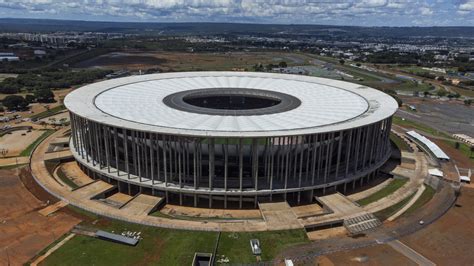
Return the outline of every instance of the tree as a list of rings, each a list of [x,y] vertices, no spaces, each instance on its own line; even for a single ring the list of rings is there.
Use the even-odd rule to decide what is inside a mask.
[[[25,94],[25,99],[28,103],[32,103],[37,99],[33,96],[35,95],[28,94],[26,96]]]
[[[28,102],[21,96],[15,95],[12,95],[5,97],[2,103],[7,109],[12,110],[24,110],[28,106]]]
[[[271,71],[272,69],[278,67],[276,65],[269,63],[271,64],[269,64],[265,67],[267,71]]]
[[[343,65],[345,64],[345,60],[341,59],[340,58],[339,62],[342,66]]]
[[[455,149],[459,149],[460,147],[460,143],[459,142],[455,142]]]
[[[472,99],[466,99],[465,101],[464,99],[464,103],[466,106],[470,106],[472,103]]]
[[[287,67],[287,63],[284,61],[282,61],[277,65],[281,68],[286,68]]]
[[[437,92],[437,96],[441,97],[446,96],[447,92],[443,90],[438,90]]]
[[[55,102],[54,97],[54,93],[49,89],[39,89],[34,92],[34,96],[39,103],[50,103]]]

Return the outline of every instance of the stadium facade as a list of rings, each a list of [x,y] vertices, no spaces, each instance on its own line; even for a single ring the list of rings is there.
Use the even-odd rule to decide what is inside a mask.
[[[70,111],[72,128],[71,149],[75,158],[83,170],[90,176],[114,184],[120,192],[130,194],[145,193],[166,197],[167,202],[187,205],[232,208],[255,207],[259,201],[291,200],[297,203],[310,200],[315,196],[337,190],[344,192],[355,187],[376,174],[378,170],[388,159],[391,153],[389,138],[392,117],[398,106],[393,98],[377,90],[353,83],[305,76],[241,72],[184,72],[136,76],[99,82],[75,90],[66,97],[65,104]]]

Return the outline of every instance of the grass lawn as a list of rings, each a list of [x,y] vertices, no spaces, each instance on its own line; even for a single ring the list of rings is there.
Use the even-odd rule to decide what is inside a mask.
[[[471,153],[470,148],[469,146],[459,140],[454,140],[441,140],[444,142],[453,147],[455,147],[455,143],[458,142],[460,145],[458,151],[459,151],[467,157],[470,158],[471,161],[474,161],[474,152]]]
[[[418,199],[415,201],[413,205],[408,208],[404,214],[408,214],[412,213],[430,201],[436,192],[431,186],[429,186],[425,185],[425,189]]]
[[[408,144],[402,139],[398,136],[392,133],[390,133],[390,140],[402,151],[411,151],[411,150]]]
[[[49,116],[51,116],[66,109],[64,105],[60,105],[55,107],[40,113],[34,115],[29,118],[33,119],[37,119],[37,120],[45,118]]]
[[[431,89],[431,85],[426,83],[422,83],[420,84],[416,82],[410,81],[403,81],[402,83],[398,84],[395,88],[396,90],[411,91],[428,91]]]
[[[398,125],[416,129],[422,132],[419,133],[423,134],[424,132],[435,136],[447,138],[440,140],[455,148],[455,143],[457,142],[460,144],[459,151],[472,161],[474,161],[474,153],[472,157],[471,154],[470,147],[461,141],[455,139],[450,135],[441,131],[439,131],[428,126],[420,123],[408,120],[407,119],[403,120],[399,117],[395,116],[393,118],[393,123]]]
[[[273,259],[282,251],[286,248],[293,245],[305,243],[309,241],[304,230],[282,230],[284,231],[262,232],[241,232],[239,233],[225,232],[221,234],[220,240],[217,253],[217,259],[222,255],[228,258],[230,264],[245,264],[256,263],[256,257],[252,254],[250,246],[250,239],[258,239],[261,245],[262,252],[261,259],[264,261],[269,261]]]
[[[20,153],[20,156],[30,156],[31,154],[31,153],[36,146],[37,145],[54,132],[54,130],[45,130],[43,134],[39,137],[25,149]]]
[[[359,200],[356,202],[362,206],[364,206],[370,204],[370,203],[375,202],[393,193],[404,185],[409,180],[406,178],[402,179],[394,179],[386,186],[380,190],[369,196],[365,198]]]
[[[388,218],[392,215],[399,210],[409,202],[415,194],[417,192],[415,192],[401,201],[387,208],[374,213],[375,216],[382,221],[386,220]]]
[[[94,227],[111,232],[120,233],[125,230],[132,231],[140,231],[143,238],[136,247],[110,242],[86,236],[78,235],[73,238],[63,246],[48,257],[42,265],[190,265],[195,252],[213,252],[214,247],[217,236],[217,232],[200,232],[164,229],[133,224],[113,220],[101,219]]]
[[[399,125],[403,127],[407,127],[422,131],[432,135],[437,136],[448,138],[452,138],[450,135],[438,130],[432,128],[426,125],[420,123],[405,119],[405,120],[397,116],[393,116],[393,123],[397,125]]]
[[[205,232],[167,229],[138,225],[100,217],[92,213],[73,207],[68,206],[69,209],[83,216],[85,220],[81,225],[91,228],[101,229],[110,232],[120,233],[124,231],[140,231],[143,238],[136,247],[132,247],[93,238],[87,236],[77,235],[48,257],[41,265],[190,265],[195,252],[213,253],[218,236],[218,232]],[[262,260],[273,260],[277,254],[288,246],[308,242],[304,230],[288,230],[284,231],[248,233],[221,233],[217,254],[222,254],[229,258],[231,263],[256,263],[256,258],[252,254],[249,243],[250,239],[255,238],[259,239],[263,250]]]

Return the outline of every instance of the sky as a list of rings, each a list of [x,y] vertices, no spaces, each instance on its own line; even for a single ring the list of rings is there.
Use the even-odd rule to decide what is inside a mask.
[[[0,0],[0,18],[36,18],[131,22],[129,21],[146,22],[226,22],[249,23],[292,24],[356,25],[361,26],[474,26],[474,0]]]

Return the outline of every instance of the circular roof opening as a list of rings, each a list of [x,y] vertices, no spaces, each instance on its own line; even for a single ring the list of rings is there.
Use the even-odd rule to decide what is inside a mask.
[[[297,107],[301,104],[301,101],[295,97],[283,93],[258,89],[232,88],[213,88],[211,89],[198,89],[180,92],[169,95],[163,99],[163,102],[170,107],[183,111],[194,113],[216,115],[232,115],[237,116],[270,114],[288,111]]]
[[[252,96],[240,94],[230,94],[228,95],[190,95],[183,97],[183,101],[188,104],[193,105],[198,107],[214,109],[235,110],[245,110],[265,108],[271,107],[281,103],[281,100],[276,98],[269,98],[256,96]]]

